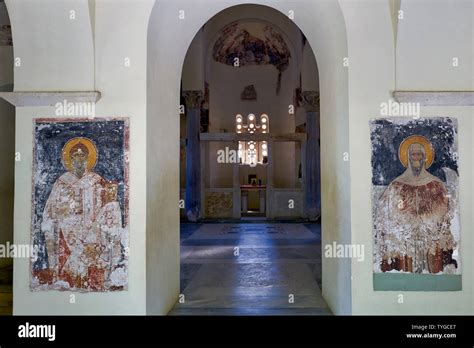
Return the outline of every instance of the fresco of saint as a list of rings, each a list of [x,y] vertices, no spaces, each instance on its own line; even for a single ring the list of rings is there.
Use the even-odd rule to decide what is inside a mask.
[[[442,180],[426,171],[434,161],[435,153],[432,145],[428,139],[420,135],[413,135],[406,138],[401,142],[398,153],[400,162],[407,169],[390,183],[376,203],[375,226],[376,249],[381,272],[396,271],[415,273],[429,273],[434,274],[457,268],[457,261],[452,257],[456,244],[451,229],[452,212],[450,205],[450,196],[446,187]]]
[[[75,289],[82,289],[88,291],[99,291],[112,290],[125,285],[127,281],[126,271],[121,264],[123,258],[122,227],[122,215],[120,205],[117,198],[118,183],[107,181],[98,174],[93,171],[98,159],[98,152],[93,141],[84,137],[76,137],[68,141],[64,146],[62,152],[62,164],[67,171],[56,180],[45,206],[42,219],[41,230],[44,235],[47,252],[48,268],[39,272],[38,276],[42,282],[52,284],[54,288],[62,290]]]

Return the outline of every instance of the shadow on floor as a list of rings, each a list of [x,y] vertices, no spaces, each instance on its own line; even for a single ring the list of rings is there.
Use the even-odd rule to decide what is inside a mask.
[[[321,294],[321,236],[319,224],[287,223],[232,223],[219,223],[181,224],[181,299],[169,314],[174,315],[330,315],[331,313]]]

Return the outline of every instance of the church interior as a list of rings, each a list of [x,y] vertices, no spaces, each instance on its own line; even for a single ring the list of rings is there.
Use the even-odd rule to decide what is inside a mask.
[[[257,1],[219,0],[197,1],[127,0],[116,2],[101,0],[0,0],[0,307],[0,315],[420,315],[474,315],[473,231],[474,219],[474,0],[371,0]],[[31,255],[19,255],[22,247],[31,247]]]
[[[330,313],[321,294],[321,256],[319,146],[319,93],[317,64],[311,48],[304,35],[290,19],[276,11],[257,5],[240,6],[220,12],[206,23],[196,35],[187,52],[183,67],[182,85],[204,85],[204,91],[182,91],[182,97],[185,110],[181,117],[180,128],[181,139],[180,196],[184,207],[181,211],[181,292],[186,300],[173,310],[171,314],[202,313]],[[297,306],[287,300],[290,294],[298,297]]]

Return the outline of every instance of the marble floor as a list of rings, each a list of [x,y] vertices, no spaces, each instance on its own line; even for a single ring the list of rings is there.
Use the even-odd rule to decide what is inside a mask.
[[[321,294],[321,237],[319,224],[291,223],[272,223],[231,223],[181,224],[181,292],[184,296],[184,303],[177,303],[169,315],[330,315],[331,313]]]

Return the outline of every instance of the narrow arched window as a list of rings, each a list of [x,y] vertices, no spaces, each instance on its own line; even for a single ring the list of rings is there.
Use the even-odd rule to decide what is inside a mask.
[[[263,164],[267,163],[268,153],[268,145],[266,141],[247,140],[249,141],[239,141],[239,150],[238,148],[239,163],[245,165],[250,165],[254,166],[257,164]],[[247,116],[246,124],[244,121],[242,114],[236,114],[236,133],[241,134],[262,134],[269,133],[269,118],[267,114],[262,114],[258,123],[257,121],[257,117],[252,113]]]

